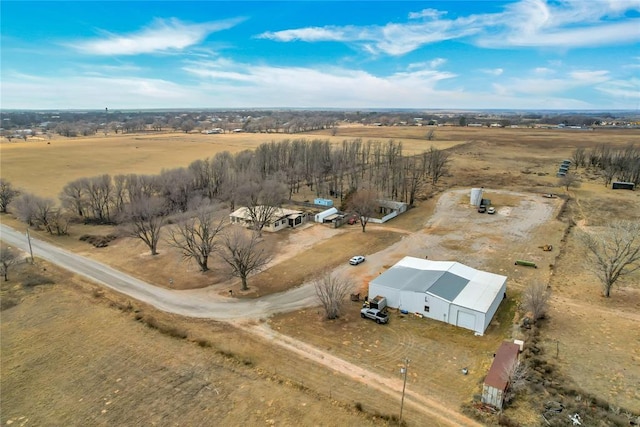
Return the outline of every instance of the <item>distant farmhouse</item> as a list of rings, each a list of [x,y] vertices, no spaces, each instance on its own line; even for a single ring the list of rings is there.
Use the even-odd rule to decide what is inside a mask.
[[[307,219],[307,214],[303,211],[280,208],[276,208],[274,213],[271,217],[269,223],[264,226],[263,231],[275,232],[287,228],[295,228],[305,223]],[[241,207],[230,214],[230,220],[232,224],[239,224],[249,228],[253,227],[254,223],[247,207]],[[256,209],[266,209],[265,207],[257,206]]]

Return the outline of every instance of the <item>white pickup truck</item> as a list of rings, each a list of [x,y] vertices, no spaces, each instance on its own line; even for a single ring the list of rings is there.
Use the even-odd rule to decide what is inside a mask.
[[[385,313],[380,310],[371,308],[362,308],[361,311],[361,318],[368,318],[374,320],[379,324],[386,324],[389,320],[389,316]]]

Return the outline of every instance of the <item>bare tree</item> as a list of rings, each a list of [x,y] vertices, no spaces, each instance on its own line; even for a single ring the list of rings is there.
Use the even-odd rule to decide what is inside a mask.
[[[7,212],[7,207],[16,196],[18,196],[19,192],[13,188],[12,184],[7,180],[3,178],[0,178],[0,212],[5,213]]]
[[[376,212],[379,206],[377,198],[377,194],[375,191],[368,189],[361,189],[352,195],[348,203],[348,208],[358,216],[363,232],[365,232],[366,226],[370,219]]]
[[[432,146],[428,152],[429,158],[429,172],[431,175],[432,180],[432,184],[436,185],[440,178],[445,175],[448,171],[448,165],[450,161],[449,157],[449,153],[443,151],[435,148]]]
[[[611,224],[600,232],[580,232],[579,237],[587,249],[590,258],[586,266],[597,276],[601,283],[604,297],[610,297],[611,290],[616,283],[640,269],[640,221],[619,221]]]
[[[248,290],[247,279],[250,274],[261,271],[268,263],[271,259],[270,251],[260,239],[256,232],[249,232],[244,229],[233,227],[234,228],[224,235],[221,243],[222,247],[218,252],[223,261],[231,267],[231,275],[240,278],[242,282],[242,290]]]
[[[586,161],[587,155],[585,149],[582,147],[577,147],[572,154],[572,158],[573,164],[574,164],[576,169],[579,167],[584,166],[586,165]]]
[[[353,282],[347,278],[336,275],[329,272],[324,272],[314,280],[314,284],[316,295],[325,312],[326,319],[336,319],[341,315],[344,303],[347,297],[353,288]]]
[[[48,221],[49,226],[48,228],[50,233],[60,236],[68,234],[68,231],[70,219],[68,215],[63,212],[59,209],[54,209],[49,216]]]
[[[87,187],[83,179],[78,179],[68,183],[64,186],[59,198],[63,207],[73,212],[80,217],[85,217],[85,212],[88,206],[88,201],[85,192]]]
[[[4,277],[4,281],[8,281],[8,273],[10,269],[13,265],[17,263],[18,259],[18,255],[10,248],[6,247],[2,247],[0,250],[0,273]]]
[[[110,209],[112,201],[113,189],[112,181],[110,175],[106,174],[89,178],[85,178],[80,180],[83,190],[87,196],[91,212],[96,220],[103,222],[108,222],[111,220],[110,215]]]
[[[578,188],[582,185],[581,184],[580,178],[576,175],[571,173],[567,173],[566,175],[559,178],[558,181],[558,185],[564,187],[566,191],[569,191],[569,188]]]
[[[130,204],[124,211],[122,215],[122,220],[120,228],[125,235],[141,239],[147,245],[151,252],[151,255],[158,255],[157,247],[162,229],[166,223],[165,210],[164,205],[162,200],[158,198],[142,198]]]
[[[528,382],[529,370],[528,366],[523,362],[516,358],[509,363],[505,365],[502,374],[503,379],[507,382],[507,388],[504,396],[504,400],[507,404],[513,401],[518,392],[519,392],[525,388]]]
[[[162,170],[156,181],[158,186],[159,193],[165,198],[166,204],[171,212],[183,212],[187,211],[189,199],[193,196],[194,182],[194,177],[190,169],[183,168],[174,168],[176,169]]]
[[[187,260],[192,260],[196,262],[203,273],[209,270],[208,263],[209,258],[216,248],[217,244],[217,237],[223,226],[223,219],[217,220],[214,219],[214,213],[218,210],[216,206],[212,205],[207,199],[193,210],[186,213],[183,217],[182,221],[178,222],[174,229],[170,231],[170,239],[169,243],[173,246],[181,250],[183,257]]]
[[[252,181],[248,181],[237,190],[239,195],[239,201],[245,205],[248,214],[252,222],[254,229],[260,236],[264,227],[275,219],[276,214],[280,211],[281,205],[287,194],[287,188],[279,179],[269,179],[259,183]]]
[[[188,133],[194,129],[195,127],[196,126],[194,121],[190,119],[189,119],[185,121],[180,125],[181,130],[182,130],[186,133]]]
[[[614,165],[613,164],[609,164],[604,168],[602,169],[601,173],[603,181],[605,186],[609,186],[613,180],[613,179],[616,174],[616,169]]]
[[[51,223],[53,218],[56,213],[55,203],[54,200],[40,197],[38,196],[33,196],[32,202],[35,209],[33,220],[34,224],[39,227],[43,227],[48,233],[53,234],[52,224]]]
[[[548,305],[551,294],[550,288],[546,285],[540,282],[536,282],[526,288],[523,295],[523,307],[527,312],[532,314],[534,324],[537,320],[545,318],[548,310]]]
[[[24,222],[28,225],[31,226],[35,225],[35,220],[38,208],[37,205],[37,201],[38,197],[30,193],[23,193],[12,201],[10,208],[12,212],[19,220]]]

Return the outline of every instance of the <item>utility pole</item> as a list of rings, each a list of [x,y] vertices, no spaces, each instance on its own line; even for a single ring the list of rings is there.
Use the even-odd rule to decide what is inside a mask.
[[[34,260],[32,248],[29,231],[29,229],[27,226],[26,233],[30,254],[31,260],[31,264],[35,263],[34,262]]]
[[[403,385],[401,403],[399,421],[400,425],[402,423],[403,409],[406,385],[407,377],[408,366],[410,362],[410,360],[409,359],[405,357],[403,361],[404,365],[401,369],[401,375],[402,373],[404,377],[403,380]]]

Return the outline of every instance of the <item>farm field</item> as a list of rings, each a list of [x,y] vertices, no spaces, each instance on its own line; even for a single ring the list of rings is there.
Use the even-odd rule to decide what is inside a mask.
[[[412,360],[408,387],[457,410],[480,391],[483,377],[501,340],[519,337],[516,309],[521,291],[534,280],[550,284],[553,291],[551,312],[540,333],[545,353],[576,386],[629,411],[640,412],[640,362],[638,325],[640,308],[640,274],[632,277],[608,299],[602,298],[596,277],[583,268],[585,255],[572,232],[564,234],[572,221],[584,228],[611,218],[640,219],[640,192],[609,191],[594,176],[584,175],[582,186],[568,193],[558,187],[554,172],[559,161],[570,156],[575,147],[590,147],[603,142],[619,147],[639,140],[638,131],[577,131],[518,129],[437,128],[434,141],[427,141],[425,128],[348,127],[331,136],[328,132],[296,137],[330,139],[336,143],[352,138],[402,141],[405,151],[418,152],[432,145],[451,152],[450,172],[434,190],[434,197],[419,201],[416,208],[382,226],[370,224],[363,234],[357,225],[336,230],[315,226],[267,237],[279,251],[270,268],[250,279],[250,292],[240,294],[237,283],[215,269],[204,275],[182,262],[175,250],[161,244],[159,257],[150,257],[143,246],[129,239],[119,239],[107,248],[97,249],[77,240],[82,233],[107,233],[108,227],[72,226],[70,236],[59,238],[35,235],[164,287],[173,279],[175,289],[199,289],[225,296],[231,288],[242,298],[253,298],[303,283],[328,266],[348,273],[364,292],[368,280],[406,255],[456,261],[508,276],[508,299],[484,337],[435,322],[394,314],[388,328],[360,320],[357,303],[349,303],[347,315],[335,322],[326,322],[314,308],[275,316],[264,323],[272,329],[388,377],[395,377],[403,356]],[[352,408],[356,401],[369,413],[393,414],[397,405],[389,401],[379,406],[367,395],[366,386],[343,378],[305,360],[300,360],[250,334],[240,341],[229,337],[244,333],[218,323],[175,318],[145,306],[144,311],[189,331],[187,341],[167,337],[136,322],[133,316],[107,304],[122,297],[105,292],[96,298],[90,286],[49,266],[38,275],[53,275],[55,285],[38,286],[31,292],[3,287],[3,300],[16,294],[20,304],[2,311],[2,387],[20,391],[3,403],[2,425],[23,416],[36,420],[48,414],[63,423],[74,419],[63,410],[77,394],[44,407],[45,392],[55,383],[78,388],[89,397],[77,404],[82,418],[100,426],[126,421],[125,412],[138,411],[142,421],[152,422],[149,397],[143,397],[154,386],[153,398],[161,402],[173,393],[199,408],[206,417],[221,417],[232,425],[273,421],[284,426],[304,418],[304,424],[322,425],[321,413],[336,405],[345,425],[366,418]],[[157,173],[163,168],[180,167],[223,150],[235,152],[289,136],[269,134],[199,135],[170,134],[166,135],[121,136],[0,144],[2,176],[19,188],[54,199],[68,180],[104,173]],[[498,211],[494,217],[478,214],[468,207],[468,188],[482,186]],[[125,406],[110,391],[108,379],[130,377],[134,399]],[[532,403],[520,402],[506,412],[524,425],[540,425]],[[213,409],[208,402],[215,399],[211,378],[194,381],[213,368],[225,381],[225,400]],[[119,353],[109,346],[120,348],[133,360],[157,355],[151,366],[113,364]],[[367,254],[367,262],[351,270],[343,263],[355,253]],[[513,258],[533,259],[541,266],[536,270],[513,266]],[[76,358],[68,350],[87,336],[95,337]],[[188,412],[171,412],[173,403],[151,408],[156,412],[166,410],[165,421]],[[17,355],[30,357],[32,376],[24,377]],[[410,425],[420,425],[421,415],[409,408],[405,418]],[[215,343],[209,350],[189,341],[203,336]],[[82,370],[88,355],[96,353],[102,361]],[[64,374],[80,369],[82,382]],[[540,197],[550,191],[564,197],[548,200]],[[187,387],[168,386],[188,376]],[[554,244],[551,254],[538,249],[542,244]],[[275,387],[273,400],[264,393],[267,387]],[[2,223],[18,225],[11,217],[2,216]],[[331,375],[333,387],[326,387],[325,375]],[[468,377],[459,374],[462,367],[470,368]],[[32,349],[34,338],[43,344]],[[165,372],[159,381],[153,372]],[[204,390],[188,394],[206,383]]]

